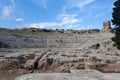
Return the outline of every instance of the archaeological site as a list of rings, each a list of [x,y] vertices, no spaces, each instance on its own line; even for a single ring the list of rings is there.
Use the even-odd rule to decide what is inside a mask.
[[[116,48],[116,44],[113,42],[111,38],[114,37],[114,32],[111,27],[110,22],[111,21],[107,21],[103,22],[103,29],[101,30],[97,29],[81,30],[49,30],[34,28],[9,29],[0,28],[0,80],[120,80],[120,51]]]

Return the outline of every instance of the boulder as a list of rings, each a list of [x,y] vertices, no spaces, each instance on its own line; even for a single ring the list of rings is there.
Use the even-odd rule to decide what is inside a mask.
[[[27,60],[25,64],[24,63],[24,68],[29,70],[33,69],[33,70],[38,68],[38,63],[42,56],[43,55],[38,55],[34,57],[34,59]]]
[[[53,66],[54,62],[53,58],[45,58],[47,59],[43,59],[38,62],[38,68],[41,69],[47,69]]]
[[[24,68],[29,70],[33,70],[38,68],[38,62],[34,59],[30,60],[29,60],[24,64]]]
[[[25,63],[27,60],[34,59],[36,55],[32,53],[33,54],[22,54],[18,56],[17,55],[17,59],[21,62],[19,63]]]

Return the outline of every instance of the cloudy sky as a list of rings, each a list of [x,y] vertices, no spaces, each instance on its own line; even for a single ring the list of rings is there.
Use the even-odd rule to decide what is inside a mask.
[[[56,28],[63,29],[83,29],[96,28],[101,29],[102,27],[102,22],[105,21],[111,20],[112,17],[111,16],[112,11],[113,3],[115,0],[0,0],[0,27],[7,28],[12,28],[31,27],[39,28],[56,29]]]

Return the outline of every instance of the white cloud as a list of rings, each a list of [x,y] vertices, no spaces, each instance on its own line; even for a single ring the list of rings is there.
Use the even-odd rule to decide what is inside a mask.
[[[95,1],[96,0],[83,0],[85,1],[80,1],[82,2],[78,3],[78,7],[82,8],[83,7]]]
[[[14,11],[15,7],[14,0],[10,0],[10,4],[8,5],[4,5],[2,8],[0,15],[1,15],[1,19],[11,19],[12,17],[12,15]]]
[[[18,18],[20,17],[16,18],[17,14],[15,14],[16,12],[16,5],[15,0],[4,0],[4,2],[2,4],[0,14],[0,19],[3,20],[12,20],[20,22],[20,21],[24,21],[24,19],[22,18]],[[6,4],[5,5],[5,3],[6,3]]]
[[[17,18],[14,20],[20,22],[23,21],[25,20],[22,18]]]
[[[74,28],[79,26],[81,21],[83,20],[76,17],[78,16],[75,14],[70,15],[68,14],[60,14],[59,16],[58,14],[57,20],[60,22],[48,22],[38,23],[34,23],[26,25],[25,26],[29,27],[42,28],[48,28],[52,29],[50,28],[54,29],[59,28],[60,29],[64,29],[62,28],[67,29]]]
[[[13,12],[13,8],[10,6],[4,6],[1,13],[2,15],[2,19],[6,19],[7,18],[8,19],[12,13]]]
[[[47,9],[48,0],[30,0],[37,5],[46,9]]]
[[[84,7],[89,4],[93,3],[93,2],[97,0],[67,0],[67,4],[63,7],[63,11],[66,12],[67,9],[75,8],[79,8],[80,9]]]
[[[54,22],[44,22],[42,23],[32,23],[27,25],[27,27],[42,28],[47,28],[54,27],[58,25],[58,23]]]
[[[70,28],[78,26],[78,24],[83,20],[76,17],[78,16],[75,14],[70,15],[68,14],[60,14],[57,19],[61,20],[61,21],[60,25],[67,28]]]

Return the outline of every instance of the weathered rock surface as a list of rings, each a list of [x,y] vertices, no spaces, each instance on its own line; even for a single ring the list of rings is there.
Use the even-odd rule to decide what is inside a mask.
[[[0,70],[13,69],[19,69],[20,68],[20,64],[18,60],[14,59],[11,60],[3,59],[1,60],[0,61]]]
[[[107,74],[96,71],[72,71],[72,73],[61,73],[63,74],[59,73],[41,73],[43,74],[37,73],[24,75],[17,78],[14,80],[40,80],[38,79],[45,80],[119,80],[120,78],[120,74],[114,74],[116,73],[112,74]]]
[[[108,32],[104,33],[100,33],[100,32],[94,34],[90,33],[86,34],[78,34],[72,33],[72,35],[65,33],[61,33],[57,34],[56,32],[56,34],[50,33],[44,33],[46,34],[38,33],[41,35],[35,34],[37,35],[32,34],[28,34],[26,31],[26,35],[24,31],[23,33],[25,34],[19,33],[19,30],[18,33],[16,32],[17,33],[13,32],[15,33],[11,32],[12,33],[8,32],[0,32],[0,38],[1,48],[3,44],[3,49],[5,45],[9,45],[6,47],[11,48],[50,48],[48,47],[53,48],[70,48],[87,47],[83,45],[85,44],[89,44],[87,45],[91,46],[91,42],[90,44],[91,40],[93,44],[97,43],[96,44],[107,39],[109,39],[114,35]],[[103,35],[107,35],[108,36],[103,36]]]
[[[47,33],[39,35],[35,33],[33,34],[16,33],[4,32],[0,32],[0,42],[2,42],[0,50],[0,71],[4,72],[4,70],[8,70],[5,72],[11,72],[15,69],[17,71],[21,70],[25,73],[34,73],[38,72],[42,74],[38,74],[39,76],[43,76],[42,73],[63,73],[63,74],[54,74],[56,75],[55,80],[57,79],[64,79],[64,74],[65,73],[71,73],[66,75],[65,79],[67,80],[89,80],[87,79],[93,80],[111,80],[112,78],[108,79],[109,78],[102,79],[101,76],[103,76],[103,74],[99,72],[100,74],[98,75],[96,75],[98,74],[93,72],[94,76],[94,77],[90,75],[92,73],[87,74],[82,77],[77,76],[77,75],[87,73],[86,70],[100,70],[98,71],[105,72],[118,73],[117,76],[120,72],[120,67],[119,69],[120,63],[120,51],[116,49],[115,45],[114,44],[111,39],[111,38],[115,35],[109,32],[101,32],[93,34],[89,33],[77,34],[79,33],[71,34],[66,33],[60,34],[62,33],[57,33],[51,34],[53,33]],[[77,74],[73,75],[71,70],[84,70],[86,71],[81,73]],[[44,77],[40,79],[43,79],[54,80],[53,78],[44,78]],[[7,44],[9,48],[5,48],[3,43]],[[99,78],[93,78],[97,76],[98,77],[100,76],[100,79]],[[4,80],[8,80],[4,78],[0,78]],[[116,79],[113,78],[113,80],[118,80]],[[8,49],[10,48],[15,48],[13,49]],[[71,75],[70,79],[68,79],[69,77]],[[84,77],[84,76],[88,76],[89,77]],[[44,75],[48,75],[50,74],[46,74]],[[53,76],[53,74],[49,75]],[[14,76],[13,80],[16,76]],[[18,72],[13,71],[16,73]],[[32,79],[35,80],[35,78]],[[2,75],[1,73],[0,76]]]

